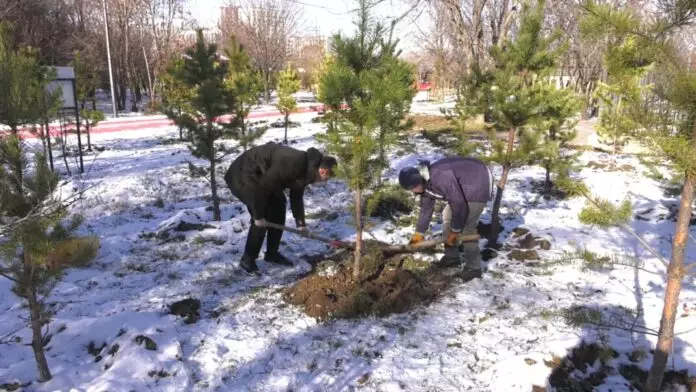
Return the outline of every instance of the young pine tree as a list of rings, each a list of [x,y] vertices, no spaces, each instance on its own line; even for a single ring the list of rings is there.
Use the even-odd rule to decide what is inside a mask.
[[[228,103],[233,117],[230,123],[226,125],[231,137],[237,141],[244,151],[253,145],[255,141],[262,137],[267,128],[250,127],[247,121],[247,117],[254,106],[258,105],[260,96],[264,91],[264,80],[261,74],[254,67],[248,54],[233,35],[228,41],[229,43],[225,51],[229,61],[229,67],[225,82],[230,100]]]
[[[165,72],[160,78],[162,85],[162,97],[161,109],[167,117],[175,121],[179,118],[186,112],[191,110],[189,106],[193,93],[193,89],[177,77],[181,72],[184,66],[184,60],[178,58],[172,60],[168,65]],[[179,137],[180,142],[184,140],[184,127],[178,123]]]
[[[81,112],[81,118],[84,125],[85,132],[87,137],[88,151],[92,151],[91,142],[91,129],[96,126],[100,122],[105,120],[104,112],[97,110],[92,110],[88,109]]]
[[[12,134],[18,134],[20,127],[26,124],[34,124],[37,119],[37,111],[35,106],[36,94],[35,87],[37,74],[41,70],[35,51],[28,48],[22,47],[17,50],[13,49],[10,29],[4,23],[0,23],[0,123],[8,126]]]
[[[76,95],[81,108],[83,111],[88,100],[90,100],[94,95],[96,90],[99,86],[99,78],[96,67],[85,60],[79,51],[76,51],[74,55],[74,59],[71,64],[74,67],[76,79]]]
[[[369,13],[370,5],[367,0],[360,0],[356,35],[352,37],[334,36],[332,44],[334,59],[325,70],[320,82],[320,101],[335,108],[344,101],[348,108],[335,111],[335,125],[324,137],[329,149],[341,159],[341,170],[354,192],[356,243],[353,277],[358,281],[360,274],[362,243],[362,223],[363,219],[362,202],[363,194],[382,174],[382,166],[379,162],[380,143],[385,150],[389,139],[380,137],[380,132],[389,132],[396,129],[396,124],[402,120],[411,95],[405,91],[412,87],[412,79],[404,76],[403,71],[407,66],[398,59],[393,44],[386,39],[386,31],[380,23],[376,23]]]
[[[225,78],[227,74],[227,68],[220,60],[216,52],[216,44],[206,44],[201,29],[197,33],[197,41],[194,47],[187,50],[183,66],[177,75],[177,79],[192,90],[190,108],[175,120],[177,124],[186,128],[191,136],[192,141],[189,149],[194,156],[208,161],[207,167],[198,167],[189,161],[189,168],[193,176],[206,178],[210,183],[213,206],[214,220],[219,221],[221,217],[219,198],[217,192],[216,168],[223,158],[231,152],[222,145],[216,142],[224,136],[225,132],[224,127],[216,122],[217,118],[225,114],[229,109],[229,93],[225,85]]]
[[[30,172],[30,164],[24,145],[16,134],[0,138],[0,225],[10,228],[3,233],[7,240],[0,243],[0,275],[14,282],[13,290],[15,294],[27,301],[32,338],[31,346],[33,350],[41,382],[52,379],[45,355],[45,350],[51,338],[43,333],[43,329],[51,321],[51,311],[45,301],[60,277],[60,270],[47,265],[47,258],[56,245],[68,238],[81,222],[80,217],[75,217],[66,225],[61,222],[65,212],[59,200],[55,200],[52,196],[59,179],[50,169],[43,154],[37,152]]]
[[[545,91],[544,108],[538,122],[534,127],[536,132],[540,137],[540,143],[534,154],[535,160],[539,162],[545,170],[544,188],[547,193],[552,191],[554,187],[553,174],[557,181],[570,181],[570,174],[577,169],[577,159],[580,153],[573,153],[568,148],[568,143],[575,138],[576,132],[574,128],[577,123],[577,116],[582,108],[582,103],[578,96],[569,88],[557,88],[552,85],[545,85]]]
[[[650,89],[648,85],[641,84],[641,80],[649,70],[650,63],[640,58],[630,58],[631,54],[637,50],[636,45],[640,45],[639,40],[629,37],[620,40],[612,39],[604,58],[604,64],[607,71],[608,79],[607,83],[600,82],[595,92],[595,96],[603,105],[603,109],[600,113],[599,123],[596,129],[601,141],[612,147],[612,155],[615,159],[634,132],[638,130],[640,126],[633,118],[631,111],[641,100],[643,93]]]
[[[494,61],[494,68],[486,72],[475,67],[466,82],[466,92],[457,104],[458,122],[467,119],[473,114],[488,114],[494,126],[489,135],[492,147],[492,154],[486,158],[501,165],[503,169],[502,175],[497,184],[497,190],[492,211],[492,227],[491,236],[488,240],[490,246],[496,246],[499,233],[499,212],[504,191],[510,171],[515,168],[530,162],[540,137],[530,127],[542,117],[548,85],[553,84],[549,79],[563,50],[558,32],[545,36],[543,30],[545,0],[539,0],[534,5],[523,3],[519,31],[514,41],[491,48],[491,55]],[[495,130],[507,132],[507,139],[499,139],[496,135]]]
[[[584,7],[588,15],[584,21],[584,31],[593,33],[592,37],[613,39],[616,44],[606,54],[610,64],[619,64],[621,69],[629,69],[628,74],[640,73],[647,67],[654,69],[655,85],[652,89],[644,88],[640,101],[628,100],[628,121],[638,123],[637,136],[651,147],[651,151],[658,153],[670,161],[677,171],[685,173],[669,264],[665,260],[667,280],[664,297],[664,304],[653,361],[645,386],[646,391],[655,392],[660,391],[669,355],[673,352],[673,339],[682,281],[694,267],[685,265],[685,252],[688,239],[696,178],[696,150],[696,73],[675,46],[673,37],[686,33],[683,28],[696,22],[696,3],[692,0],[665,0],[658,3],[661,8],[659,16],[650,20],[644,20],[629,8],[617,10],[605,5],[599,5],[594,1],[586,1]],[[658,252],[652,251],[658,258],[662,259]]]
[[[284,135],[284,143],[288,145],[287,133],[289,122],[289,116],[297,107],[297,103],[293,94],[300,90],[300,81],[297,72],[289,65],[285,70],[280,72],[278,80],[278,99],[277,108],[284,116],[284,126],[285,130]]]

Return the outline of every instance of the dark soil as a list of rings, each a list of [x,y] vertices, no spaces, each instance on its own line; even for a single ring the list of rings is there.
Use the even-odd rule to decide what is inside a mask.
[[[182,221],[173,229],[176,231],[182,232],[195,230],[200,231],[211,228],[215,228],[215,227],[207,224],[191,223],[183,221]]]
[[[477,226],[477,233],[483,238],[490,238],[492,229],[492,224],[488,223],[479,222]],[[500,226],[500,232],[504,231],[505,227],[501,225]]]
[[[339,258],[343,263],[336,265],[337,272],[331,276],[323,276],[317,273],[311,274],[285,290],[284,297],[287,302],[301,307],[308,315],[320,319],[353,318],[371,315],[383,316],[395,313],[403,313],[419,305],[427,305],[452,284],[455,277],[436,267],[432,267],[416,272],[403,268],[405,255],[397,256],[388,260],[381,260],[374,251],[363,257],[361,282],[354,281],[352,274],[352,253],[344,252]]]
[[[536,250],[530,249],[514,249],[507,255],[510,259],[519,261],[538,260],[540,259],[538,254]]]
[[[195,323],[200,317],[199,311],[200,309],[200,300],[192,298],[186,298],[186,299],[172,303],[169,307],[169,312],[171,314],[185,318],[184,323],[189,324]]]
[[[550,385],[557,391],[578,392],[593,392],[597,386],[601,385],[604,381],[611,373],[611,367],[606,364],[607,357],[614,357],[619,355],[615,351],[606,349],[594,343],[588,344],[583,341],[580,345],[576,347],[563,359],[554,364],[554,368],[548,380]],[[586,372],[599,360],[600,364],[599,368],[595,371],[588,373]]]
[[[371,217],[378,217],[386,219],[391,219],[402,214],[408,215],[412,212],[412,208],[407,201],[399,195],[389,194],[379,195],[379,199],[375,201],[371,209],[370,214]]]
[[[680,370],[678,371],[667,371],[664,376],[661,389],[665,390],[672,386],[685,386],[687,391],[692,392],[696,391],[696,377],[689,377],[687,370]],[[619,369],[619,373],[630,382],[632,387],[639,391],[643,391],[645,390],[644,386],[648,376],[648,371],[641,368],[636,365],[622,365]]]

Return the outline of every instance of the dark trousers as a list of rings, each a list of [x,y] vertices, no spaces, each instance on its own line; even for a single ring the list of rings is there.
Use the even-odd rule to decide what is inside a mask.
[[[249,192],[244,192],[236,187],[232,184],[228,183],[228,185],[233,194],[245,204],[251,216],[251,220],[244,251],[244,257],[254,260],[258,257],[265,237],[266,241],[266,254],[274,254],[278,252],[283,232],[282,230],[259,227],[254,225],[251,207],[253,199]],[[287,205],[285,194],[281,191],[276,191],[270,195],[266,210],[263,216],[267,221],[282,225],[285,224]]]

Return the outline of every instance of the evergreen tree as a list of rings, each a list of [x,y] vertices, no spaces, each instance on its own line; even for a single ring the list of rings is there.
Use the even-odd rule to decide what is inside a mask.
[[[568,143],[575,138],[576,132],[574,128],[577,123],[577,116],[581,109],[582,103],[578,96],[569,88],[558,88],[550,84],[545,86],[545,95],[542,115],[534,127],[535,131],[540,137],[540,142],[534,153],[534,158],[545,170],[544,188],[547,193],[552,191],[554,184],[552,180],[552,174],[556,176],[557,181],[570,181],[570,174],[578,169],[577,160],[580,154],[579,152],[571,152],[568,148]]]
[[[641,84],[641,80],[649,70],[649,64],[641,59],[634,59],[639,62],[626,63],[627,57],[637,50],[635,46],[639,44],[638,40],[628,37],[624,40],[613,40],[608,46],[604,61],[608,77],[608,83],[600,82],[595,92],[595,96],[603,105],[596,130],[602,142],[612,147],[612,153],[614,159],[631,136],[640,126],[633,118],[631,111],[641,100],[642,95],[650,86]]]
[[[39,65],[35,51],[24,47],[14,50],[12,46],[12,40],[10,36],[10,30],[4,23],[0,23],[0,123],[7,125],[13,134],[18,134],[20,126],[27,124],[34,124],[37,119],[37,112],[35,104],[36,96],[37,75],[41,69]]]
[[[341,172],[355,193],[354,202],[355,207],[356,245],[353,275],[357,281],[360,274],[362,243],[362,194],[381,176],[382,168],[379,159],[380,149],[386,149],[389,142],[396,138],[386,138],[387,133],[395,130],[402,119],[412,95],[405,91],[412,87],[412,79],[403,75],[408,67],[397,58],[396,43],[385,39],[387,32],[381,24],[374,21],[369,12],[370,6],[368,0],[360,0],[356,35],[352,37],[335,36],[332,43],[333,59],[327,66],[320,80],[320,100],[336,111],[335,124],[323,138],[327,143],[329,149],[341,159]],[[348,108],[338,109],[344,101]]]
[[[263,127],[250,128],[247,119],[250,112],[259,102],[260,97],[264,90],[264,81],[260,72],[254,68],[249,55],[239,43],[236,38],[232,36],[226,49],[226,55],[229,59],[229,68],[225,83],[228,90],[231,101],[228,102],[233,118],[227,126],[230,131],[230,136],[236,140],[245,151],[264,134],[267,128]]]
[[[673,352],[674,329],[682,282],[689,270],[684,263],[694,196],[694,184],[696,180],[696,95],[696,74],[675,47],[673,37],[678,37],[683,28],[696,22],[696,3],[692,0],[665,0],[658,3],[661,12],[654,19],[644,20],[629,8],[617,9],[591,1],[586,1],[584,7],[588,15],[583,21],[583,30],[590,38],[611,39],[614,43],[606,53],[607,63],[621,75],[639,75],[648,67],[654,69],[654,87],[630,89],[632,99],[623,100],[622,105],[626,110],[628,123],[637,123],[636,135],[656,152],[669,160],[677,171],[685,174],[672,247],[671,260],[667,263],[655,250],[651,252],[666,265],[667,284],[664,297],[664,304],[653,361],[645,386],[646,391],[655,392],[660,390],[669,354]],[[636,90],[641,90],[640,98],[633,99]],[[602,212],[609,208],[599,206]]]
[[[337,126],[337,120],[340,115],[344,98],[347,94],[342,90],[350,81],[348,74],[342,75],[338,73],[334,66],[335,60],[335,56],[327,55],[320,66],[319,73],[319,82],[317,99],[324,104],[325,116],[328,127],[327,131],[331,132],[335,130]]]
[[[81,109],[84,110],[87,101],[91,99],[95,94],[96,89],[99,87],[99,80],[98,69],[84,60],[80,52],[76,51],[74,55],[74,59],[71,64],[75,72],[76,95]]]
[[[284,126],[285,130],[284,135],[284,143],[288,145],[287,133],[289,122],[289,116],[298,106],[293,94],[300,90],[300,81],[295,69],[289,65],[286,69],[280,73],[278,81],[278,99],[277,108],[284,116]]]
[[[87,137],[88,151],[92,151],[91,144],[91,128],[95,127],[100,122],[105,120],[104,112],[97,110],[90,110],[88,109],[81,112],[81,117]]]
[[[81,222],[80,217],[75,217],[66,224],[62,222],[65,212],[60,202],[52,197],[59,179],[50,169],[43,154],[37,152],[32,167],[25,152],[25,146],[16,134],[0,138],[0,212],[0,224],[11,227],[5,234],[7,240],[0,245],[0,275],[12,281],[15,294],[27,301],[29,313],[29,321],[32,332],[32,346],[39,374],[39,381],[48,381],[51,375],[45,355],[45,349],[49,342],[49,336],[43,334],[42,329],[50,322],[51,310],[45,301],[60,276],[60,270],[47,265],[47,257],[58,243],[68,238]],[[29,172],[30,165],[33,172]]]
[[[177,58],[172,60],[168,65],[165,72],[160,78],[162,85],[162,93],[163,97],[161,105],[161,109],[167,117],[175,121],[179,118],[186,112],[191,110],[189,106],[192,98],[193,89],[187,85],[176,76],[181,73],[184,66],[184,59]],[[179,122],[178,126],[179,134],[179,140],[183,141],[184,137],[183,132],[184,128]]]
[[[456,107],[457,118],[460,123],[476,115],[487,113],[493,125],[489,134],[492,150],[487,159],[501,165],[503,169],[502,175],[497,184],[497,190],[492,211],[492,228],[488,246],[496,246],[499,233],[499,212],[504,191],[510,171],[533,160],[532,154],[537,147],[540,137],[531,127],[543,117],[550,77],[564,48],[559,41],[560,36],[558,31],[544,37],[543,30],[545,0],[539,0],[532,6],[529,2],[523,3],[519,31],[514,41],[491,47],[491,55],[494,61],[493,69],[486,71],[474,66],[470,75],[465,82],[465,90]],[[499,139],[494,131],[507,131],[507,139]]]
[[[217,48],[215,44],[207,44],[200,29],[197,32],[197,41],[194,47],[187,50],[183,65],[176,78],[192,90],[190,108],[175,120],[177,124],[186,128],[191,136],[192,141],[189,149],[194,156],[208,161],[208,167],[198,167],[189,161],[189,168],[193,176],[206,178],[210,183],[213,206],[214,218],[217,222],[221,219],[220,204],[217,189],[216,168],[223,158],[231,152],[223,145],[216,142],[224,136],[226,132],[224,127],[216,122],[217,118],[225,114],[229,109],[229,93],[225,85],[225,78],[228,72],[225,64],[221,62],[216,53]]]

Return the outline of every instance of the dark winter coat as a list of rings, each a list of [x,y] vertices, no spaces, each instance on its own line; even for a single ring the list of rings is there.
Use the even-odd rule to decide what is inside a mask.
[[[289,188],[291,209],[298,226],[305,226],[305,218],[303,196],[305,187],[316,181],[318,171],[322,155],[316,148],[310,148],[306,152],[286,146],[270,142],[263,145],[252,148],[240,155],[230,166],[225,175],[225,181],[232,190],[250,209],[253,219],[263,219],[265,214],[270,196],[274,193]]]
[[[447,202],[452,210],[452,231],[461,231],[468,218],[469,212],[468,202],[480,202],[487,203],[492,197],[492,176],[490,171],[484,163],[474,158],[446,157],[428,166],[421,166],[421,173],[425,180],[425,188],[421,198],[421,211],[416,227],[417,232],[424,233],[428,229],[436,200],[443,200]]]

